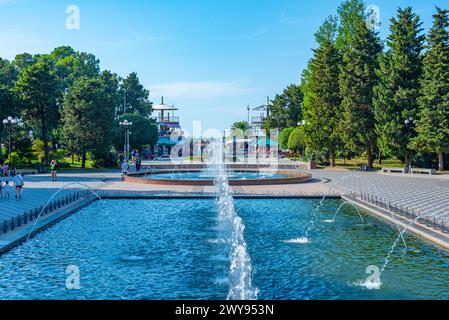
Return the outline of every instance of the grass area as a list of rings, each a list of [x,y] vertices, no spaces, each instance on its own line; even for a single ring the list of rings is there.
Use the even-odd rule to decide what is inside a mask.
[[[93,165],[93,161],[89,160],[86,161],[86,168],[84,169],[81,168],[81,161],[77,161],[76,158],[73,164],[71,158],[70,157],[68,158],[63,159],[64,165],[65,163],[64,167],[59,167],[58,171],[63,172],[67,172],[79,170],[106,170],[108,169],[103,169],[95,168]],[[41,165],[40,164],[38,160],[32,162],[32,167],[37,168]],[[70,166],[66,167],[66,164]]]
[[[368,160],[364,159],[350,159],[352,160],[337,159],[336,162],[337,168],[352,170],[358,170],[362,164],[366,164]],[[373,165],[374,166],[374,170],[380,170],[385,167],[401,168],[405,165],[399,160],[393,159],[382,160],[382,164],[380,164],[376,160]]]
[[[351,160],[345,159],[336,159],[336,168],[340,169],[355,170],[359,170],[361,164],[366,164],[368,159],[349,159]],[[383,160],[381,165],[379,165],[378,161],[374,161],[374,170],[380,170],[384,167],[402,168],[404,165],[400,160],[392,159],[386,159],[388,160]],[[332,167],[319,165],[316,168],[321,169],[331,168]],[[289,158],[290,160],[297,161],[302,161],[302,158]]]

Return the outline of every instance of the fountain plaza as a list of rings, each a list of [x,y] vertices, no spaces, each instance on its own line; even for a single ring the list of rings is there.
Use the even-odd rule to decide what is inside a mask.
[[[23,199],[0,199],[0,269],[4,276],[0,282],[0,299],[219,299],[242,300],[265,299],[448,299],[449,277],[443,267],[448,264],[449,180],[446,176],[419,176],[338,170],[308,170],[306,164],[287,160],[276,161],[275,171],[272,163],[249,165],[245,163],[223,164],[220,152],[215,150],[207,164],[196,162],[144,162],[141,174],[127,181],[115,170],[61,173],[58,182],[51,182],[48,174],[26,176]],[[66,291],[65,274],[59,275],[58,267],[73,267],[83,274],[83,282],[78,291]],[[148,174],[164,174],[158,178],[176,183],[145,183]],[[30,272],[49,279],[42,287],[30,276]],[[299,176],[303,181],[268,181]],[[142,276],[150,287],[141,287]],[[97,273],[104,265],[107,275]],[[247,181],[266,179],[260,184]],[[205,178],[209,183],[197,183]]]

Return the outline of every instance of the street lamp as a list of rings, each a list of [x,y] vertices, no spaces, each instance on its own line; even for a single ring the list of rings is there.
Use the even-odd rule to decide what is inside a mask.
[[[9,145],[8,149],[9,157],[9,166],[11,170],[12,168],[12,154],[11,145],[12,131],[13,127],[21,123],[22,120],[18,118],[14,118],[10,116],[3,120],[3,124],[6,128],[8,130],[9,140]]]
[[[414,118],[410,117],[404,121],[405,129],[404,135],[407,136],[411,135],[412,131],[413,130],[415,126],[415,122]],[[405,172],[410,174],[412,165],[411,164],[411,156],[409,152],[407,151],[406,150],[407,155],[406,156],[406,165]]]
[[[129,138],[129,129],[133,124],[134,123],[127,121],[129,120],[124,120],[124,121],[119,123],[120,126],[124,128],[125,128],[125,144],[124,148],[125,158],[129,159]]]

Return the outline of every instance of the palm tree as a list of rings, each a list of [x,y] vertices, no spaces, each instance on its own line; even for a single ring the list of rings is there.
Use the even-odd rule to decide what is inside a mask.
[[[243,137],[246,132],[250,130],[251,127],[247,121],[238,121],[233,124],[231,128],[233,137],[234,136],[241,137]]]

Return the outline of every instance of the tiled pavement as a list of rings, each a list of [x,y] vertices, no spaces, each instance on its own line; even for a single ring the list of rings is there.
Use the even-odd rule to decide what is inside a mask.
[[[339,171],[313,170],[312,173],[315,178],[331,179],[331,183],[315,182],[302,185],[251,187],[236,188],[235,193],[263,194],[267,193],[274,194],[307,194],[331,193],[338,190],[343,193],[352,192],[358,193],[364,192],[397,206],[403,206],[420,212],[422,216],[437,216],[439,220],[444,219],[449,223],[449,176],[426,177],[422,176],[384,175],[374,173]],[[167,192],[178,192],[183,193],[200,192],[193,187],[172,187],[125,184],[120,181],[120,174],[116,171],[103,171],[99,172],[79,173],[67,173],[59,176],[59,182],[50,182],[49,175],[25,176],[25,187],[22,200],[17,200],[12,196],[10,200],[0,199],[0,223],[4,220],[23,212],[31,210],[47,203],[51,196],[61,188],[72,183],[81,183],[87,186],[75,184],[69,186],[59,194],[64,195],[84,189],[87,187],[114,192],[121,190],[155,193]],[[214,192],[210,186],[201,190],[203,192]]]
[[[20,213],[28,212],[46,204],[50,200],[52,196],[56,194],[56,198],[63,197],[81,190],[91,188],[95,189],[105,184],[106,181],[120,180],[120,175],[115,172],[100,172],[98,173],[85,173],[81,174],[73,173],[60,175],[58,182],[51,182],[50,175],[25,176],[24,181],[25,184],[22,195],[22,199],[15,199],[14,190],[10,190],[10,199],[0,198],[0,223],[13,217]],[[8,178],[1,178],[4,183]],[[60,192],[59,190],[64,187]]]
[[[449,179],[446,177],[434,176],[430,177],[418,176],[413,176],[385,175],[372,172],[363,173],[361,172],[335,172],[319,170],[321,171],[313,171],[314,176],[330,179],[332,180],[331,185],[336,189],[345,192],[353,192],[359,194],[363,192],[376,197],[383,203],[390,203],[398,207],[403,207],[418,212],[424,217],[432,217],[436,216],[438,220],[442,220],[449,224]]]

